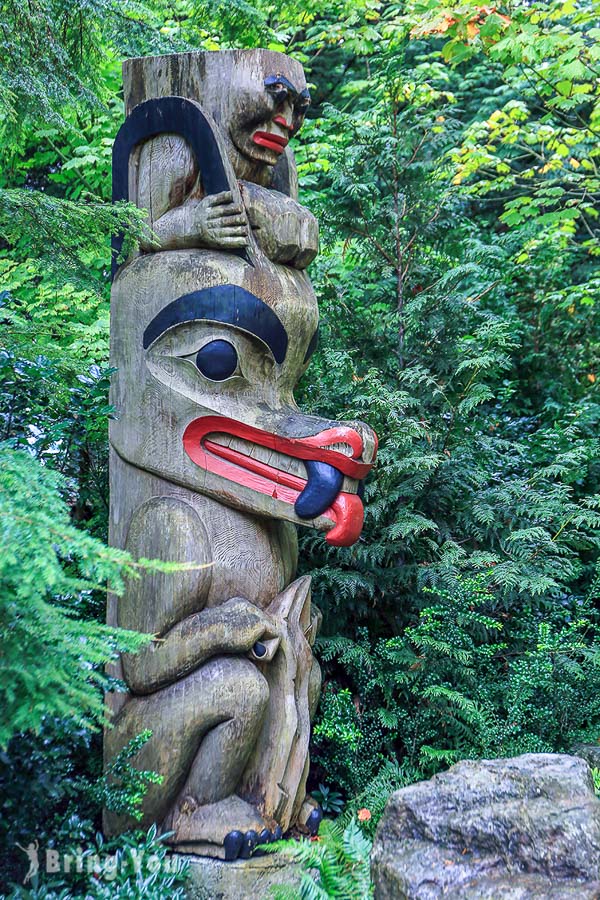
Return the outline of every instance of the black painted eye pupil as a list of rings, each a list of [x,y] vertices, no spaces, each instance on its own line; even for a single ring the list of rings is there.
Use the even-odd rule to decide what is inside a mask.
[[[234,347],[230,342],[223,340],[213,340],[202,347],[198,352],[196,358],[196,366],[203,375],[211,380],[220,381],[227,379],[236,371],[238,363],[237,353]]]

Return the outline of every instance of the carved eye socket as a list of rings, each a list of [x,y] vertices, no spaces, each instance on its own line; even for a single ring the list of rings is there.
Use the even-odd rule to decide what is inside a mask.
[[[267,76],[264,81],[264,85],[267,92],[272,98],[276,106],[282,105],[288,98],[290,94],[290,90],[293,86],[280,74]],[[295,95],[295,89],[291,92]]]
[[[311,103],[311,98],[307,88],[298,95],[295,101],[294,106],[295,111],[300,115],[304,115],[308,109]]]
[[[217,339],[206,344],[197,352],[195,363],[198,369],[205,377],[215,381],[222,381],[231,377],[236,371],[238,367],[238,358],[237,351],[231,343],[225,340]]]
[[[277,82],[271,85],[267,85],[267,91],[273,99],[276,106],[282,105],[287,100],[289,93],[288,89],[284,85],[279,82]]]

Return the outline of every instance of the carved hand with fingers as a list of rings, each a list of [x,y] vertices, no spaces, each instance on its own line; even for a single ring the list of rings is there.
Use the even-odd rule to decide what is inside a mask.
[[[206,197],[195,205],[194,212],[194,227],[203,246],[232,249],[246,247],[248,243],[248,223],[245,211],[241,203],[236,203],[233,198],[232,192],[225,191]]]

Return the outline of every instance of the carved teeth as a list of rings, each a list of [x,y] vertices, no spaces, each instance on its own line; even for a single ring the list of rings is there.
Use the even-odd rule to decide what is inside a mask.
[[[330,450],[344,454],[345,456],[352,457],[353,451],[349,444],[345,443],[336,443],[323,446],[319,449]]]
[[[275,463],[276,467],[282,471],[293,474],[300,474],[302,478],[306,476],[301,462],[293,457],[277,454],[278,458]]]
[[[257,443],[253,443],[229,434],[221,433],[208,434],[208,439],[214,443],[235,450],[244,456],[254,459],[284,473],[296,475],[302,479],[306,479],[306,471],[302,461],[294,457],[272,450]]]

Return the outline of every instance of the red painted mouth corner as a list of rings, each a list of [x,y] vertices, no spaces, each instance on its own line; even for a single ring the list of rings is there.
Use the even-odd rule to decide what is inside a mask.
[[[358,432],[348,426],[338,426],[308,437],[288,438],[247,425],[236,420],[220,416],[204,416],[190,422],[183,435],[184,451],[195,464],[230,481],[293,506],[306,487],[309,480],[281,470],[210,438],[224,433],[303,461],[313,460],[327,463],[349,477],[358,481],[363,479],[372,467],[373,462],[365,463],[360,461],[363,451],[363,441]],[[333,523],[326,535],[326,541],[333,546],[350,546],[358,540],[363,527],[364,511],[362,501],[356,493],[340,491],[327,509],[320,515]],[[348,445],[352,452],[352,457],[328,447],[341,443]]]

